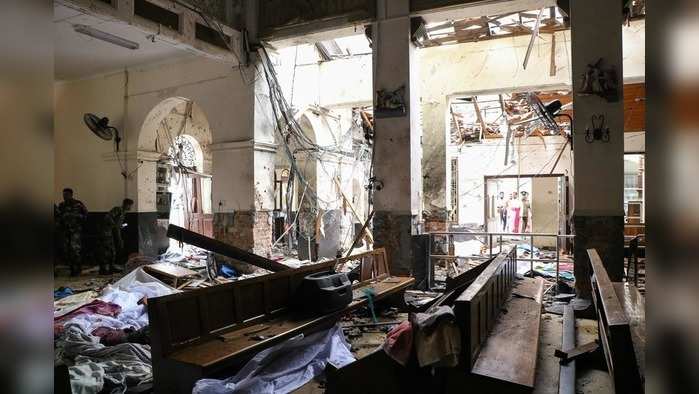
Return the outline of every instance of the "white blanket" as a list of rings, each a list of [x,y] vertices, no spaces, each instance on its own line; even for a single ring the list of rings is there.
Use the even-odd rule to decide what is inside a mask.
[[[300,387],[323,372],[328,362],[339,368],[355,361],[340,326],[336,325],[329,330],[316,333],[305,337],[301,334],[282,343],[259,353],[250,361],[235,375],[225,380],[203,379],[197,382],[192,392],[196,394],[252,393],[288,393]]]

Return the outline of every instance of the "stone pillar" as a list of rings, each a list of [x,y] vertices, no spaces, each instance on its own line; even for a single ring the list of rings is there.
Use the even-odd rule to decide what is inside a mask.
[[[377,5],[377,21],[372,25],[373,43],[375,138],[375,178],[384,185],[381,190],[375,193],[374,204],[375,215],[373,221],[376,247],[385,247],[389,257],[392,274],[408,274],[412,269],[411,239],[421,210],[421,151],[420,140],[421,134],[419,118],[420,112],[419,103],[417,61],[416,47],[411,42],[411,28],[408,0],[378,0]],[[377,91],[392,92],[402,87],[405,107],[405,113],[381,111],[377,98]]]
[[[248,86],[250,90],[246,102],[246,107],[234,109],[251,113],[247,138],[242,140],[217,142],[212,145],[214,179],[212,183],[214,218],[214,237],[219,240],[263,256],[268,254],[273,241],[274,177],[274,164],[276,149],[274,142],[274,117],[269,100],[269,92],[264,78],[258,78],[254,84]]]
[[[213,190],[214,228],[214,238],[246,250],[265,256],[269,251],[272,243],[273,175],[273,163],[275,151],[275,145],[252,140],[238,142],[219,143],[212,146],[214,171]]]
[[[574,249],[576,288],[579,295],[589,297],[591,288],[590,281],[591,270],[586,250],[591,247],[598,250],[612,281],[621,281],[623,274],[623,231],[624,223],[623,200],[623,165],[624,143],[622,45],[622,8],[619,2],[604,0],[571,1],[572,76],[575,111],[573,145],[574,200],[573,223],[576,237]],[[614,68],[617,76],[617,90],[618,100],[608,100],[602,97],[583,93],[582,79],[588,69],[588,64],[595,64],[602,57],[602,69]],[[605,119],[605,125],[610,130],[608,142],[597,140],[591,143],[586,142],[586,128],[591,127],[593,115],[602,115]]]

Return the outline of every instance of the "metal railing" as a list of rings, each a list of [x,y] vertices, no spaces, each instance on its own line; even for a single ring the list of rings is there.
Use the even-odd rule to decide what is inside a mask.
[[[428,259],[427,282],[429,289],[435,288],[434,271],[434,259],[445,260],[461,258],[476,260],[487,260],[502,252],[504,243],[502,237],[509,238],[506,245],[510,245],[515,248],[525,242],[518,242],[511,238],[524,238],[529,240],[530,254],[528,257],[516,257],[518,263],[520,261],[530,262],[530,271],[533,275],[534,269],[534,262],[552,263],[556,263],[556,292],[558,292],[558,287],[560,268],[560,262],[573,263],[573,260],[568,258],[561,258],[561,242],[575,237],[574,235],[541,233],[503,233],[481,232],[430,232],[428,246]],[[472,239],[486,238],[488,247],[488,255],[483,255],[459,256],[454,253],[454,237],[468,237]],[[535,258],[533,253],[534,249],[534,238],[555,238],[555,258]],[[434,249],[436,238],[440,237],[446,245],[446,250],[447,254],[437,254]],[[497,243],[497,249],[494,249],[494,238]]]

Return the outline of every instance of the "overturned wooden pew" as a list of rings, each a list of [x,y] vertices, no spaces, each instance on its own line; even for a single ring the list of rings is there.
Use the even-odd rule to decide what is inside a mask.
[[[603,349],[606,363],[614,384],[615,393],[644,393],[644,388],[642,376],[643,364],[643,355],[645,351],[645,307],[642,296],[638,293],[635,287],[628,286],[628,283],[616,282],[611,281],[599,255],[595,249],[588,249],[587,251],[592,269],[592,293],[595,310],[598,318],[599,340]]]
[[[543,279],[526,278],[516,279],[516,253],[514,249],[506,254],[500,254],[459,297],[455,303],[455,312],[462,328],[462,364],[460,373],[452,374],[456,378],[450,384],[450,392],[458,392],[458,387],[462,384],[467,384],[477,392],[498,393],[530,392],[534,387],[539,338],[543,287]]]
[[[543,280],[530,278],[516,279],[516,254],[515,249],[502,253],[459,280],[458,287],[442,296],[435,305],[453,305],[456,320],[461,332],[461,360],[459,366],[452,368],[443,368],[435,375],[431,368],[403,367],[389,357],[380,349],[342,368],[328,367],[327,393],[385,394],[409,392],[446,392],[505,393],[528,392],[533,388],[538,347]]]
[[[368,303],[363,296],[364,289],[372,288],[376,301],[388,298],[402,292],[415,282],[413,278],[390,276],[383,248],[362,255],[361,275],[365,280],[353,286],[353,299],[348,306],[338,311],[322,315],[300,315],[291,309],[291,301],[304,277],[310,274],[334,269],[336,261],[314,264],[229,283],[166,296],[148,299],[154,384],[157,393],[190,393],[196,381],[204,377],[224,378],[232,375],[253,356],[263,350],[299,334],[307,334],[333,326],[345,314]]]

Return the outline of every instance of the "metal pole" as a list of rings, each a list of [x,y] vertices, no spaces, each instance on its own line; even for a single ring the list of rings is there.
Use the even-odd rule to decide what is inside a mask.
[[[488,235],[489,241],[490,257],[494,256],[493,255],[493,248],[492,237],[492,233],[489,233]]]
[[[530,269],[532,279],[534,276],[534,271],[533,267],[534,261],[533,262],[534,257],[533,244],[533,235],[530,235]]]
[[[433,234],[430,233],[428,239],[428,255],[427,264],[428,264],[427,271],[427,290],[430,291],[432,290],[433,275],[432,252],[432,246]]]
[[[502,233],[499,237],[499,253],[502,253]]]
[[[558,236],[555,237],[556,241],[556,246],[555,250],[556,256],[556,284],[555,288],[556,290],[556,294],[559,294],[559,265],[560,261],[559,250],[559,242],[560,240]]]

